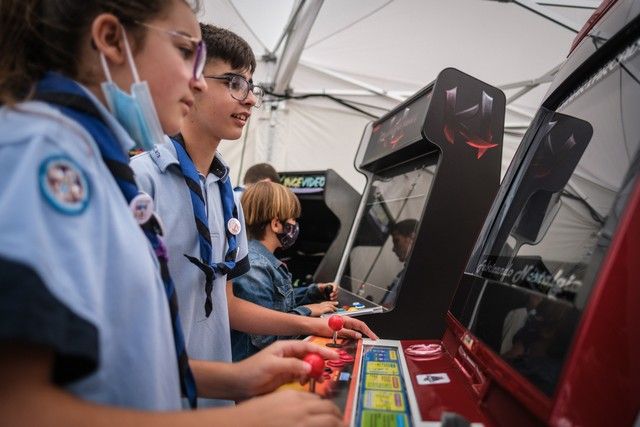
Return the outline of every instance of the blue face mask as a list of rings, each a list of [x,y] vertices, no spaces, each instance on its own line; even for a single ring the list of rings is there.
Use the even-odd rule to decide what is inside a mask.
[[[147,151],[152,149],[154,145],[162,143],[164,139],[164,134],[156,112],[147,82],[141,82],[131,52],[125,33],[124,42],[128,61],[135,81],[131,86],[131,94],[127,93],[118,87],[112,79],[104,55],[100,54],[101,62],[107,81],[102,83],[101,87],[111,113],[129,134],[136,144],[137,148]]]

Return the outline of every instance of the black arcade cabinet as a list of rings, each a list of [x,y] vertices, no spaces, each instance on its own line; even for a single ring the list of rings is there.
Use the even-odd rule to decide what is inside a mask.
[[[389,339],[440,338],[445,328],[445,316],[460,277],[499,186],[501,162],[505,99],[501,91],[455,69],[446,69],[440,73],[436,80],[380,119],[367,126],[356,157],[356,168],[366,175],[367,182],[336,280],[341,286],[340,296],[341,314],[363,316],[363,320],[379,335]]]
[[[300,225],[300,234],[295,244],[287,250],[277,252],[278,257],[286,262],[291,273],[294,286],[303,286],[312,283],[330,282],[334,280],[360,200],[360,195],[354,188],[332,169],[322,171],[292,172],[280,172],[281,183],[297,195],[301,204],[302,214],[298,221]]]

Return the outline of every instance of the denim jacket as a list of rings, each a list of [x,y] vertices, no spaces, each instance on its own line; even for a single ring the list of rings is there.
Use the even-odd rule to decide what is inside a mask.
[[[287,313],[293,313],[307,316],[311,314],[311,310],[303,305],[312,303],[323,299],[315,284],[302,288],[293,288],[290,274],[285,264],[279,260],[260,242],[256,240],[250,240],[248,244],[248,255],[251,268],[247,273],[233,280],[233,290],[235,296],[263,306],[272,309]],[[234,361],[242,360],[256,353],[261,349],[279,339],[292,338],[283,336],[267,335],[254,335],[232,330],[231,334],[233,357]]]

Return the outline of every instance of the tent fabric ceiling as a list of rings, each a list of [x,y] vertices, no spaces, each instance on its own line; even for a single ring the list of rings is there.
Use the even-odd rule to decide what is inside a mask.
[[[533,80],[545,74],[563,61],[575,34],[515,4],[479,0],[324,0],[290,84],[290,90],[294,95],[324,91],[355,102],[373,106],[365,110],[379,117],[398,104],[398,98],[368,93],[363,87],[374,87],[392,94],[407,96],[434,80],[443,68],[454,67],[498,87],[512,83]],[[219,149],[234,171],[234,183],[253,162],[269,161],[280,171],[334,169],[358,190],[363,189],[364,179],[354,170],[353,161],[364,126],[371,118],[346,108],[324,97],[268,103],[254,112],[242,139],[235,142],[224,141]],[[281,54],[283,42],[277,52],[273,52],[299,2],[290,0],[205,0],[201,20],[234,31],[250,43],[259,61],[254,81],[271,83],[276,65],[263,59],[266,53]],[[506,123],[509,129],[504,138],[503,174],[546,89],[544,84],[513,102],[507,112]],[[580,27],[593,12],[589,9],[554,7],[552,12],[566,16]],[[508,98],[520,89],[504,90]]]

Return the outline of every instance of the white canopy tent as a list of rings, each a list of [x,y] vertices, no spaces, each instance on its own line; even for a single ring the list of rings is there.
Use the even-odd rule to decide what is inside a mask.
[[[504,172],[555,71],[565,58],[576,32],[599,5],[599,1],[578,0],[550,1],[517,0],[519,4],[478,0],[205,0],[201,20],[234,31],[250,43],[259,61],[254,80],[278,94],[287,94],[291,99],[271,98],[259,110],[255,110],[240,141],[224,141],[219,149],[232,168],[234,184],[239,181],[247,167],[258,162],[270,162],[280,171],[334,169],[358,190],[362,190],[365,180],[354,170],[353,161],[365,124],[375,116],[380,116],[434,79],[443,68],[455,67],[505,91],[508,100],[503,155]],[[364,112],[350,109],[330,98],[318,95],[328,95],[351,103]]]

